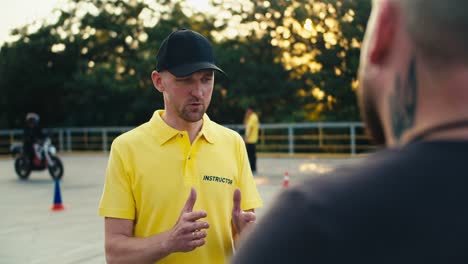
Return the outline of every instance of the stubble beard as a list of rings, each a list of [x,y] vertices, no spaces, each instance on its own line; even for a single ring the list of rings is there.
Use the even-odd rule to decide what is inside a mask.
[[[196,110],[194,110],[190,109],[190,105],[185,105],[181,111],[179,111],[179,117],[183,119],[184,121],[192,123],[197,122],[202,119],[206,111],[206,108],[204,104],[202,103],[199,108],[198,106]]]

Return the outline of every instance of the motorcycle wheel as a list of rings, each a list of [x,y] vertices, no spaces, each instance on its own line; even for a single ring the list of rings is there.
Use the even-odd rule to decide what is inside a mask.
[[[15,170],[18,176],[21,180],[27,180],[31,172],[31,165],[28,159],[24,157],[18,157],[15,161]]]
[[[63,175],[64,169],[63,170],[63,165],[61,161],[58,157],[52,156],[51,159],[53,160],[54,164],[54,166],[48,166],[49,173],[51,177],[55,180],[56,179],[61,179]]]

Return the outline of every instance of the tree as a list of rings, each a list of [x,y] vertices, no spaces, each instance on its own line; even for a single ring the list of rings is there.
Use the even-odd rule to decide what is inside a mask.
[[[358,120],[358,115],[355,94],[355,90],[357,86],[356,76],[359,59],[359,52],[367,20],[370,13],[370,1],[360,0],[345,0],[341,1],[329,0],[311,0],[307,1],[287,0],[267,1],[255,0],[253,12],[242,23],[249,23],[258,30],[263,31],[273,47],[281,51],[276,55],[286,70],[290,71],[290,79],[300,83],[296,88],[296,93],[299,98],[304,120]]]
[[[356,75],[361,40],[370,10],[370,2],[363,0],[327,0],[227,1],[215,3],[219,11],[213,15],[188,9],[183,0],[144,1],[140,0],[70,0],[65,6],[54,12],[55,22],[40,25],[32,24],[15,30],[16,41],[5,44],[0,51],[0,128],[13,128],[22,126],[25,114],[30,111],[39,112],[45,126],[132,126],[147,121],[155,109],[164,107],[161,94],[154,89],[150,76],[156,65],[156,53],[163,39],[175,29],[188,28],[201,32],[212,41],[218,64],[228,73],[228,78],[217,76],[212,102],[208,113],[212,119],[224,124],[242,122],[245,107],[253,103],[257,105],[262,122],[298,122],[314,120],[357,120],[358,114],[354,90],[357,86]]]
[[[0,102],[0,127],[21,127],[26,112],[35,111],[41,114],[45,126],[81,126],[136,125],[148,120],[155,108],[163,108],[162,96],[154,89],[150,76],[156,64],[156,53],[163,38],[175,29],[194,26],[203,31],[200,20],[186,16],[178,3],[163,1],[149,5],[139,1],[124,1],[76,0],[57,11],[58,17],[55,23],[41,26],[38,31],[30,33],[31,24],[14,32],[18,37],[17,41],[3,46],[0,55],[1,93],[7,95]]]

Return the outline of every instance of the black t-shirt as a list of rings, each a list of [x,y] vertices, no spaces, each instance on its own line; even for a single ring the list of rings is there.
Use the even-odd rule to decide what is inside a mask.
[[[40,140],[42,140],[44,139],[44,135],[40,126],[28,127],[27,125],[24,129],[23,134],[23,140],[24,144],[31,144],[35,143]]]
[[[252,263],[394,263],[468,263],[468,141],[448,141],[444,142],[423,142],[413,143],[397,150],[385,150],[369,156],[346,168],[340,168],[328,174],[309,180],[282,193],[274,205],[257,224],[252,234],[243,242],[233,258],[233,263],[245,264]]]

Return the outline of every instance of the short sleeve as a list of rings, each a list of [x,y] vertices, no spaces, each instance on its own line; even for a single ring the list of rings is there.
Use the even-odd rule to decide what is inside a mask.
[[[130,173],[127,169],[120,153],[122,147],[116,139],[112,145],[109,159],[107,167],[105,181],[99,207],[99,215],[101,216],[126,219],[135,220],[135,201],[133,196]]]

